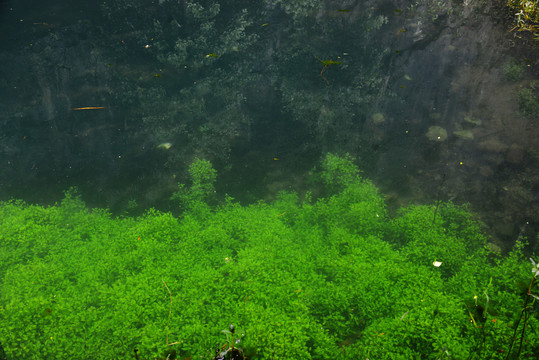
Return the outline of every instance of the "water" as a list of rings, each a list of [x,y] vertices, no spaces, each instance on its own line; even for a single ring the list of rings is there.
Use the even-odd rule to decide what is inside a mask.
[[[53,8],[31,0],[1,3],[0,94],[0,199],[18,198],[46,204],[59,200],[66,189],[76,185],[91,206],[107,206],[120,213],[135,199],[141,210],[153,206],[168,209],[168,199],[179,181],[186,181],[186,168],[196,156],[211,160],[219,171],[218,190],[246,202],[272,198],[279,189],[305,190],[308,172],[326,152],[351,153],[362,169],[386,194],[391,208],[410,202],[431,203],[439,199],[471,204],[480,213],[496,243],[509,248],[520,233],[534,240],[538,221],[538,154],[537,113],[522,114],[522,93],[536,77],[537,56],[509,32],[498,7],[468,1],[451,7],[431,0],[417,7],[386,2],[290,9],[273,2],[221,2],[221,7],[195,7],[185,1],[80,2],[57,3]],[[428,139],[429,128],[446,134]],[[538,97],[531,89],[530,103]],[[165,143],[173,145],[168,149],[158,146]]]

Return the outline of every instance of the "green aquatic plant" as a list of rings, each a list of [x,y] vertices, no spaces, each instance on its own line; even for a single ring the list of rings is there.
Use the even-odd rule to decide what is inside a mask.
[[[233,324],[230,324],[228,328],[221,331],[226,335],[227,340],[225,344],[215,352],[217,353],[213,360],[242,360],[246,358],[243,354],[243,350],[239,346],[243,334],[238,334]]]
[[[525,293],[524,304],[514,328],[513,336],[512,336],[506,359],[511,358],[512,351],[515,344],[518,340],[518,349],[516,353],[517,360],[521,356],[524,342],[529,325],[529,321],[534,307],[535,300],[539,300],[539,296],[531,292],[535,290],[536,283],[539,276],[539,264],[534,261],[533,258],[529,258],[532,265],[532,277]],[[522,321],[522,327],[520,325]],[[520,331],[520,334],[516,334]]]
[[[360,180],[358,167],[353,162],[353,160],[349,154],[345,154],[343,157],[334,154],[328,153],[322,161],[321,166],[320,178],[328,193],[332,194],[341,192],[348,186],[357,182]]]
[[[188,171],[191,182],[190,186],[188,187],[184,184],[178,183],[178,190],[171,196],[171,200],[177,201],[182,208],[189,209],[194,208],[195,204],[200,205],[206,204],[215,200],[215,189],[214,184],[216,180],[217,176],[216,170],[214,169],[209,161],[202,159],[196,159],[189,167]]]
[[[505,65],[504,64],[503,71],[504,77],[508,80],[512,82],[516,82],[522,80],[523,78],[525,68],[523,65],[516,62],[510,62]]]
[[[539,101],[537,98],[537,90],[535,84],[531,84],[529,87],[523,88],[519,91],[518,98],[519,109],[522,115],[531,117],[539,115]]]
[[[151,209],[139,217],[112,217],[108,210],[89,209],[75,192],[67,192],[64,201],[47,208],[18,201],[0,202],[0,341],[8,359],[45,358],[85,359],[92,358],[129,358],[136,351],[138,358],[214,358],[240,352],[246,359],[292,359],[349,360],[361,358],[406,359],[448,357],[459,359],[503,359],[510,352],[523,358],[535,353],[539,343],[535,280],[526,285],[526,300],[514,283],[529,278],[529,262],[523,258],[520,244],[508,257],[490,254],[484,249],[485,237],[477,220],[466,207],[442,202],[433,225],[433,205],[407,206],[394,217],[388,216],[382,196],[372,183],[361,177],[352,157],[327,154],[317,174],[332,190],[314,200],[302,201],[296,193],[281,193],[275,203],[258,202],[244,207],[230,198],[217,207],[205,202],[217,177],[209,162],[197,159],[190,168],[191,182],[179,196],[185,207],[181,217]],[[216,344],[223,344],[223,328],[228,328],[226,343],[215,353]],[[241,324],[242,330],[231,331],[228,324]],[[533,264],[535,279],[538,265]]]
[[[206,199],[211,196],[215,193],[214,183],[215,183],[217,177],[217,173],[210,162],[206,160],[200,159],[196,159],[190,166],[188,171],[192,182],[191,187],[191,191],[194,197],[204,199]]]

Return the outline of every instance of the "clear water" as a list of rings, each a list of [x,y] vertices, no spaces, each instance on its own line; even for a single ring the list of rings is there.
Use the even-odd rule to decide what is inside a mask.
[[[431,0],[418,6],[378,1],[350,5],[327,2],[317,8],[284,6],[272,1],[221,1],[221,7],[196,8],[185,1],[55,2],[55,6],[28,0],[1,2],[0,45],[0,199],[19,198],[45,204],[59,200],[66,189],[77,185],[87,203],[123,212],[134,199],[141,210],[153,206],[165,209],[178,181],[185,181],[187,167],[196,157],[210,159],[219,171],[218,190],[246,202],[271,198],[281,189],[305,190],[309,171],[326,152],[351,153],[365,174],[386,192],[388,203],[395,207],[409,202],[430,203],[439,199],[471,204],[481,214],[496,242],[510,246],[520,234],[535,240],[538,209],[538,139],[533,101],[538,99],[531,85],[536,76],[537,57],[507,31],[498,8],[469,1],[451,7]]]

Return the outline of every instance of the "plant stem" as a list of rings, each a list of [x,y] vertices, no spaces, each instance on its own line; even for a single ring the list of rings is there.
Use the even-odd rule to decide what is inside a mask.
[[[169,304],[169,310],[167,322],[167,328],[166,326],[167,331],[166,336],[166,346],[170,345],[169,344],[169,327],[171,312],[172,301],[172,297],[171,292],[163,278],[162,281],[167,290],[169,294],[170,303]]]

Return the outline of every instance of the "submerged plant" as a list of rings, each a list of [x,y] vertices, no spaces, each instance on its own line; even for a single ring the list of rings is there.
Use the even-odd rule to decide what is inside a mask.
[[[214,360],[241,360],[245,359],[242,349],[237,346],[240,342],[243,334],[239,335],[236,332],[236,330],[233,324],[230,324],[228,329],[221,330],[226,335],[227,341],[220,349],[216,351],[216,355]]]
[[[532,265],[532,272],[533,276],[530,281],[528,288],[525,295],[524,304],[514,328],[513,336],[511,338],[510,345],[507,354],[506,359],[510,359],[515,343],[518,343],[518,348],[516,352],[516,358],[519,359],[523,349],[523,343],[525,339],[526,332],[529,326],[529,321],[535,300],[539,300],[539,296],[532,293],[536,284],[536,281],[539,275],[539,264],[534,261],[533,258],[529,258]],[[520,335],[518,333],[520,329]]]
[[[190,209],[196,204],[203,204],[211,202],[215,197],[215,191],[214,184],[216,180],[217,174],[215,169],[213,169],[212,165],[209,161],[202,159],[196,159],[189,167],[188,171],[191,182],[190,186],[188,187],[184,184],[178,184],[178,190],[171,196],[171,200],[178,202],[183,209]]]
[[[296,193],[282,193],[274,204],[261,201],[245,207],[228,198],[222,207],[204,203],[204,196],[211,195],[216,175],[209,162],[200,159],[189,168],[193,183],[178,195],[186,209],[181,218],[152,209],[139,217],[112,217],[107,210],[89,209],[72,191],[60,204],[46,208],[17,201],[0,202],[0,341],[8,358],[24,359],[33,357],[79,359],[138,357],[142,358],[280,359],[354,360],[362,358],[391,359],[443,358],[468,359],[523,357],[533,354],[539,341],[535,299],[539,266],[532,260],[533,279],[526,286],[524,307],[520,306],[521,294],[514,287],[515,280],[529,273],[529,263],[522,261],[522,247],[493,264],[484,248],[485,238],[477,221],[465,207],[443,203],[433,224],[433,206],[417,205],[404,208],[392,219],[386,212],[383,197],[372,183],[360,177],[351,157],[326,156],[319,178],[328,187],[326,196],[302,202]],[[229,327],[229,323],[243,324],[244,332]],[[480,294],[475,303],[470,294]],[[214,344],[223,344],[216,353]]]
[[[522,80],[523,78],[525,68],[523,65],[516,62],[509,62],[503,67],[503,71],[504,77],[508,80],[512,82],[516,82]]]

